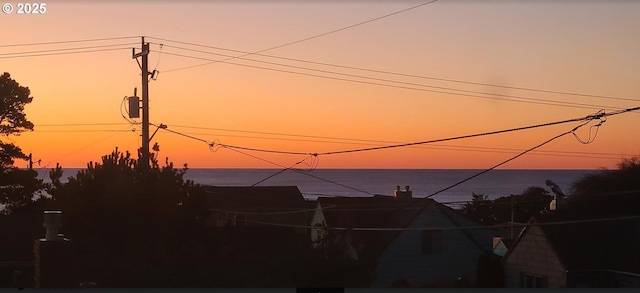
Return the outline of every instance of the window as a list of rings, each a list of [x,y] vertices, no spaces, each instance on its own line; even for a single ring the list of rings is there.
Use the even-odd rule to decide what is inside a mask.
[[[236,226],[239,227],[245,227],[247,219],[246,218],[246,214],[242,213],[238,214],[237,213],[236,220]]]
[[[245,227],[246,225],[246,214],[242,213],[232,212],[228,213],[227,212],[226,221],[226,226],[229,227]]]
[[[227,215],[227,219],[226,226],[229,227],[234,227],[236,226],[236,222],[237,214],[235,213],[228,213]]]
[[[520,272],[520,287],[523,288],[547,288],[548,286],[547,281],[547,277],[543,276],[536,276]]]
[[[442,230],[422,230],[422,254],[437,254],[441,253],[442,249]]]
[[[618,288],[630,288],[631,286],[629,281],[620,281],[622,280],[618,281]]]
[[[222,227],[226,226],[227,222],[227,213],[225,212],[216,212],[216,226],[218,227]]]

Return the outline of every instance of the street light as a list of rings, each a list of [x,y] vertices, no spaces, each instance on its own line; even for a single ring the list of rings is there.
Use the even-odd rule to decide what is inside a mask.
[[[559,186],[555,183],[550,180],[547,179],[545,182],[546,185],[550,187],[552,192],[553,192],[554,196],[553,200],[550,202],[549,209],[551,211],[555,211],[563,205],[564,201],[565,194]]]
[[[161,123],[154,132],[151,136],[149,140],[149,142],[150,142],[157,132],[158,130],[162,128],[163,129],[167,129],[167,125],[165,125]]]

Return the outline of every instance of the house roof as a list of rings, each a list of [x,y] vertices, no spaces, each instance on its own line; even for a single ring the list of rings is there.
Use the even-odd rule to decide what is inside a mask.
[[[317,200],[323,208],[323,212],[328,226],[333,227],[357,228],[359,227],[382,228],[402,228],[407,226],[410,222],[426,205],[434,201],[430,200],[416,199],[399,200],[390,196],[375,196],[373,197],[319,197]]]
[[[640,215],[638,202],[639,196],[629,195],[624,197],[609,197],[569,198],[564,209],[556,211],[544,211],[532,218],[528,224],[539,225],[554,251],[567,270],[611,270],[635,273],[640,273],[640,256],[637,252],[637,247],[640,247],[640,219],[635,217]],[[531,228],[527,227],[513,245],[506,257],[517,247],[523,235],[529,232]]]
[[[267,211],[282,211],[309,208],[309,203],[304,199],[297,186],[205,186],[207,197],[207,203],[210,208],[232,211],[254,212]]]
[[[481,225],[470,220],[460,213],[431,199],[423,198],[399,199],[389,196],[375,196],[373,197],[319,197],[318,201],[322,207],[326,222],[328,227],[361,228],[382,228],[382,230],[366,231],[356,229],[351,232],[353,240],[367,248],[367,252],[376,256],[384,250],[402,230],[384,230],[384,228],[407,228],[427,207],[432,206],[438,209],[456,226],[466,225],[470,222],[477,226]],[[486,249],[478,243],[475,234],[462,229],[465,235],[474,243],[478,244],[481,249]],[[465,223],[460,223],[463,218]],[[490,242],[487,247],[490,248]]]
[[[399,200],[390,196],[375,196],[373,197],[319,197],[317,200],[323,208],[323,212],[328,227],[359,228],[403,228],[408,226],[412,221],[427,205],[431,204],[434,200],[412,198],[412,199]],[[351,231],[352,242],[357,246],[362,245],[363,255],[378,256],[393,240],[401,231],[397,230],[385,230],[365,231],[356,229]],[[341,233],[346,231],[335,231]]]
[[[540,226],[567,270],[602,270],[604,269],[640,273],[640,260],[637,250],[640,244],[640,220],[614,220],[603,222],[587,222],[559,225],[546,225]]]

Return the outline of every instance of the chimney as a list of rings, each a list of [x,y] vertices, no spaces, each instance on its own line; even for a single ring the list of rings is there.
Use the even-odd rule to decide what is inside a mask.
[[[45,241],[58,241],[63,239],[62,234],[57,234],[61,226],[61,211],[44,211],[44,222],[43,227],[46,228]]]
[[[35,240],[34,247],[34,255],[35,259],[34,266],[34,288],[74,288],[72,279],[73,271],[71,244],[69,240],[63,237],[63,234],[58,233],[61,226],[61,211],[45,211],[43,227],[46,228],[45,238]]]
[[[394,197],[398,199],[411,199],[412,197],[412,191],[410,191],[410,186],[405,186],[405,190],[400,190],[400,186],[398,184],[396,191],[394,191]]]

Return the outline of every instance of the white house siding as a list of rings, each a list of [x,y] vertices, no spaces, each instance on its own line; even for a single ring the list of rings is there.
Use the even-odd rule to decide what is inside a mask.
[[[316,248],[320,246],[321,240],[326,237],[328,233],[326,229],[327,224],[320,203],[317,203],[315,211],[309,224],[312,228],[310,230],[310,235],[312,247]]]
[[[503,257],[508,251],[507,247],[506,246],[502,240],[498,238],[494,238],[494,242],[493,253],[496,255]]]
[[[564,267],[553,251],[552,247],[539,226],[530,226],[521,237],[516,247],[514,247],[506,259],[504,268],[505,274],[505,287],[515,288],[520,286],[520,272],[534,276],[547,277],[547,286],[553,288],[566,287],[566,271]]]
[[[461,230],[442,230],[442,250],[440,254],[422,254],[422,232],[418,230],[414,231],[408,230],[400,233],[381,255],[377,270],[377,277],[373,283],[372,287],[391,287],[394,281],[401,279],[407,280],[414,287],[423,286],[428,283],[442,281],[453,281],[460,277],[474,284],[475,280],[476,267],[479,256],[483,253]],[[427,228],[456,227],[442,210],[434,205],[429,205],[411,224],[409,228]],[[487,236],[484,245],[487,251],[491,251],[492,243],[492,232],[480,232],[475,233],[483,233]],[[457,215],[453,215],[460,222]]]

